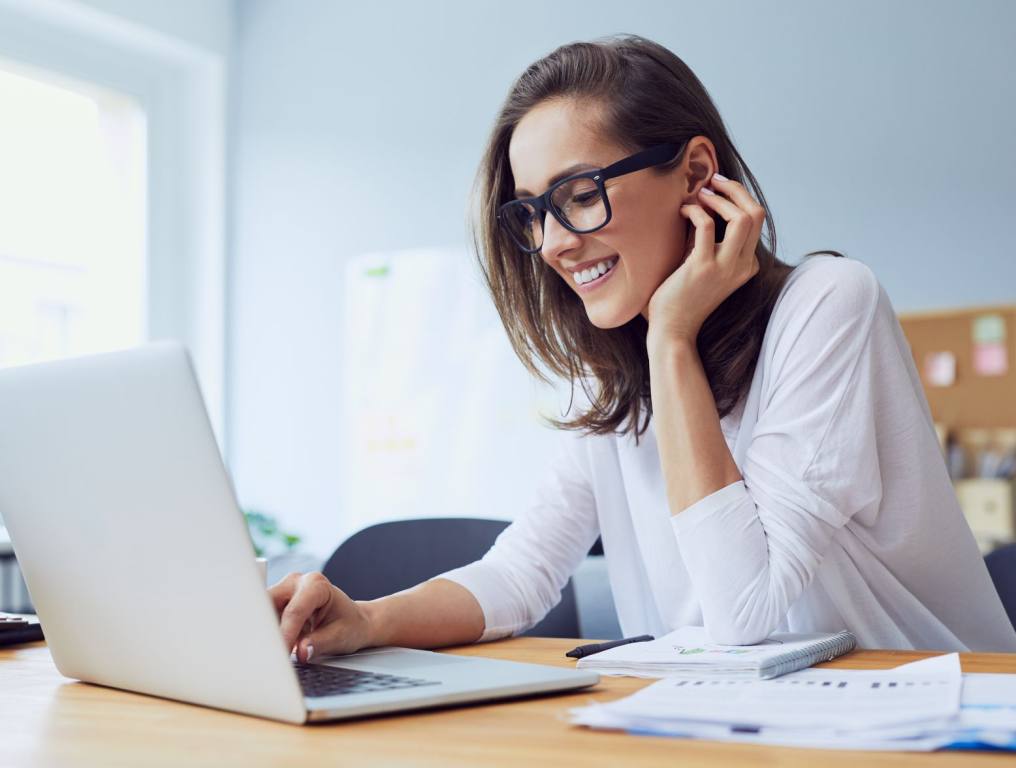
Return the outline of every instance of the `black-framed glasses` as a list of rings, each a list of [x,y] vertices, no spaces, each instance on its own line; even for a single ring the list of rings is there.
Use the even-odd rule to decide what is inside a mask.
[[[570,231],[580,234],[591,233],[603,227],[610,221],[612,213],[604,184],[607,180],[665,163],[676,157],[686,144],[666,143],[651,147],[624,158],[603,169],[594,169],[569,176],[554,183],[542,195],[511,200],[500,206],[497,215],[498,222],[509,234],[518,247],[528,254],[534,254],[542,249],[545,217],[548,210],[561,225]]]

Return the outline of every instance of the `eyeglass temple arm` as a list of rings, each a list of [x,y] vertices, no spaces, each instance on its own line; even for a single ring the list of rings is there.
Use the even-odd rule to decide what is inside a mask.
[[[605,180],[619,176],[649,167],[661,164],[673,158],[685,146],[673,143],[667,143],[650,148],[615,163],[602,170],[601,177]]]

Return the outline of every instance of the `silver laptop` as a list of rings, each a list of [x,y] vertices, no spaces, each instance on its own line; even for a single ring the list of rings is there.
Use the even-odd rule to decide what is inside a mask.
[[[0,508],[57,668],[65,676],[97,684],[294,723],[343,718],[581,688],[597,683],[598,674],[545,666],[386,647],[299,665],[284,647],[275,612],[260,575],[247,527],[219,454],[187,352],[179,344],[163,342],[124,351],[0,370]]]

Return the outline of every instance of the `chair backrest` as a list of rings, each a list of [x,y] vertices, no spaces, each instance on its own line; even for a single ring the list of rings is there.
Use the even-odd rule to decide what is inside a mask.
[[[332,583],[356,600],[371,600],[411,587],[448,570],[468,564],[483,556],[503,529],[509,525],[508,521],[470,518],[420,518],[386,522],[370,526],[356,533],[339,546],[323,567],[322,572]],[[541,622],[523,634],[550,637],[579,637],[578,615],[573,583],[570,578],[562,591],[562,599]]]
[[[991,552],[984,557],[990,575],[1011,623],[1016,629],[1016,543],[1003,546]]]

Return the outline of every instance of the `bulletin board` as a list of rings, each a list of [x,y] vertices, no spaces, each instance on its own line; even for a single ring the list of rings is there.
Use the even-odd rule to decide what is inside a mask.
[[[928,312],[899,314],[899,320],[912,352],[934,420],[947,425],[951,429],[1016,427],[1016,305],[1003,305]]]

